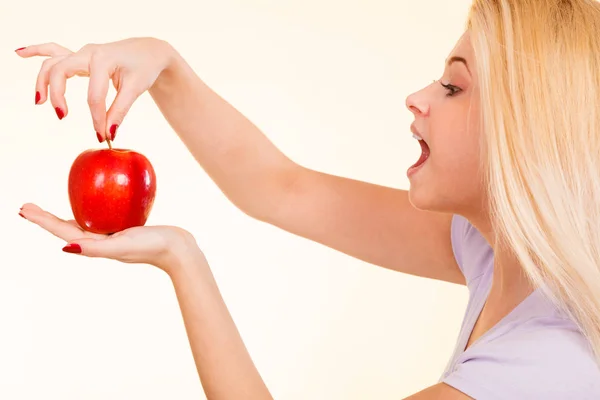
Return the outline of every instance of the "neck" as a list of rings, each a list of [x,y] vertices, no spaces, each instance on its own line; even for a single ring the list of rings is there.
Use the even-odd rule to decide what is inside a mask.
[[[491,225],[489,218],[468,218],[471,222],[478,230],[492,248],[494,252],[494,268],[492,286],[488,300],[488,302],[496,304],[497,303],[507,307],[514,307],[522,301],[533,292],[533,287],[524,272],[515,254],[505,241],[499,240]]]

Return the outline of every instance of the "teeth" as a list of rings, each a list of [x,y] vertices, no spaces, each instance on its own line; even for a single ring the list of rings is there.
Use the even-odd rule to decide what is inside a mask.
[[[415,134],[413,134],[413,138],[420,141],[423,140],[421,137]]]

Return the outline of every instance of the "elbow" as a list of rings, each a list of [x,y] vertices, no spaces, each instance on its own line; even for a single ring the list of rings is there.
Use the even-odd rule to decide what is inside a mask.
[[[247,196],[240,196],[240,201],[234,204],[245,214],[256,220],[274,225],[278,225],[282,218],[283,210],[288,209],[288,205],[302,179],[304,169],[295,164],[290,168],[282,169],[276,172],[269,173],[268,179],[262,179],[260,185],[255,185],[246,190]]]

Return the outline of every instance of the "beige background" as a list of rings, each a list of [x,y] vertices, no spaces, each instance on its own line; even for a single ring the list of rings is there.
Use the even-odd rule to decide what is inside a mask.
[[[0,7],[1,91],[0,223],[2,227],[0,287],[0,399],[203,399],[171,285],[164,274],[148,266],[81,258],[61,252],[63,243],[17,216],[22,203],[32,201],[63,217],[71,218],[66,189],[69,165],[80,152],[97,144],[86,103],[86,79],[73,79],[68,86],[69,116],[60,122],[49,105],[34,107],[34,84],[41,60],[23,60],[14,55],[14,48],[51,40],[75,49],[89,42],[106,42],[133,36],[154,36],[170,41],[189,61],[204,80],[248,116],[293,159],[314,169],[407,189],[406,168],[418,158],[419,148],[408,131],[412,117],[404,107],[405,96],[440,76],[445,58],[462,32],[469,0],[374,1],[308,0],[187,1],[172,0],[151,6],[145,1],[107,0],[100,2],[30,0],[21,3],[4,1]],[[436,382],[452,350],[467,299],[466,288],[402,275],[378,268],[250,219],[230,204],[196,164],[146,94],[135,105],[120,130],[116,144],[143,152],[153,162],[158,174],[158,196],[149,224],[175,224],[193,232],[209,259],[228,306],[264,378],[277,399],[399,399]]]

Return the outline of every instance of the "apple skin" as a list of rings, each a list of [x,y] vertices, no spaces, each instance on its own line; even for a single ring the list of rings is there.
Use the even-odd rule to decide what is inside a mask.
[[[74,160],[70,170],[68,182],[68,191],[70,203],[76,222],[86,231],[102,234],[112,234],[136,226],[143,226],[146,222],[153,206],[156,192],[156,177],[153,167],[147,158],[141,154],[131,150],[130,149],[90,149],[83,152]]]

